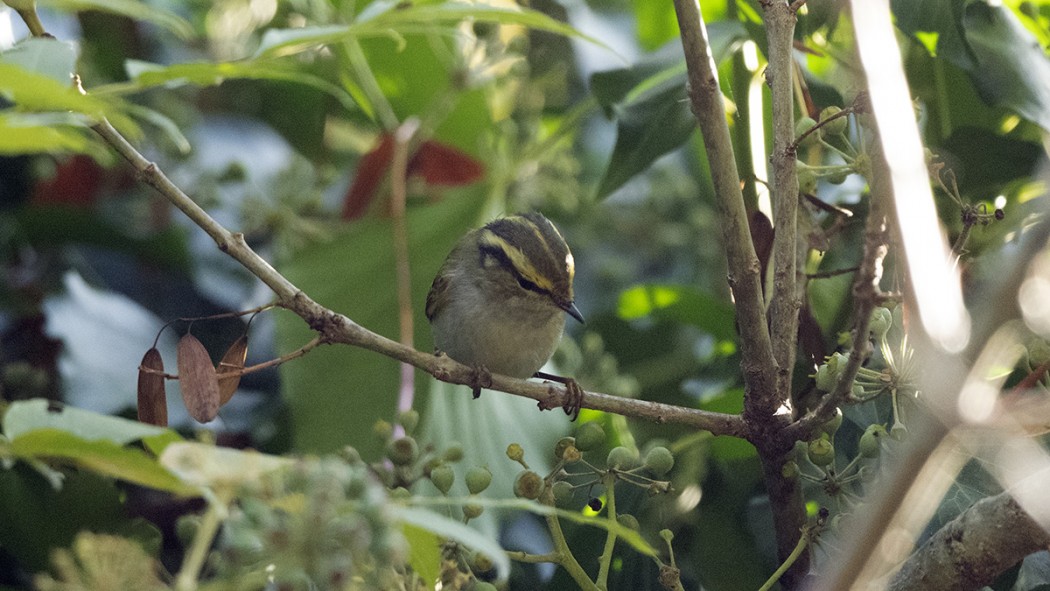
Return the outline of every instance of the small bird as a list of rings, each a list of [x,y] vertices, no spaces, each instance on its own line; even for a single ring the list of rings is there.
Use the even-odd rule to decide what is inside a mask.
[[[566,242],[552,223],[540,213],[527,213],[497,219],[464,235],[449,254],[434,280],[427,298],[425,312],[431,324],[436,349],[461,363],[475,367],[478,376],[473,388],[475,398],[490,379],[489,371],[516,378],[542,377],[565,383],[567,394],[563,409],[575,420],[582,403],[582,390],[574,380],[537,372],[553,353],[563,333],[566,313],[581,323],[585,320],[575,304],[573,294],[574,260]]]

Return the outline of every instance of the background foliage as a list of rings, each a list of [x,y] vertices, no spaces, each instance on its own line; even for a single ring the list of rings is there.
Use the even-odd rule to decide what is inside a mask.
[[[534,2],[527,11],[508,3],[223,0],[219,2],[94,3],[62,1],[41,3],[44,26],[55,39],[28,39],[14,10],[0,13],[15,31],[0,53],[0,238],[3,401],[45,397],[103,414],[134,415],[134,370],[165,320],[263,305],[272,296],[134,176],[88,128],[104,115],[228,228],[245,233],[253,247],[314,299],[382,335],[398,338],[398,303],[388,185],[380,184],[359,220],[340,219],[346,197],[381,137],[412,116],[421,122],[421,134],[485,169],[477,183],[414,177],[407,216],[416,348],[432,348],[421,306],[434,274],[455,240],[468,229],[505,212],[540,209],[561,227],[577,259],[577,302],[588,322],[571,330],[553,364],[589,389],[723,412],[742,410],[743,390],[719,224],[706,158],[686,98],[685,69],[672,5],[650,1]],[[1004,208],[1006,220],[974,229],[962,261],[967,290],[998,280],[997,257],[1016,247],[1016,233],[1046,205],[1034,176],[1050,114],[1050,2],[933,1],[892,3],[924,141],[955,174],[962,203],[940,190],[937,205],[950,238],[960,233],[963,207]],[[21,589],[82,531],[128,536],[174,573],[188,547],[175,527],[177,515],[201,511],[201,503],[164,496],[188,486],[154,461],[175,434],[109,424],[103,437],[80,431],[81,416],[46,428],[10,411],[5,415],[0,490],[0,585]],[[585,411],[580,421],[599,420],[609,437],[605,447],[668,445],[676,455],[672,495],[625,494],[621,509],[639,517],[642,537],[658,548],[658,530],[670,528],[686,588],[757,589],[777,566],[755,450],[746,442]],[[325,346],[300,359],[247,377],[217,422],[202,427],[187,416],[171,387],[171,421],[182,435],[280,454],[329,454],[353,445],[364,458],[378,458],[386,442],[373,433],[376,420],[394,421],[400,377],[398,362],[362,350]],[[532,403],[491,392],[471,403],[463,390],[416,375],[416,407],[423,415],[420,438],[441,448],[464,443],[467,464],[486,464],[495,475],[493,496],[507,499],[517,469],[502,453],[514,441],[536,458],[570,429],[563,417],[536,411]],[[757,1],[703,2],[749,205],[758,208],[763,187],[754,177],[770,146],[751,144],[753,121],[768,134],[768,90],[761,83],[766,41]],[[848,105],[858,90],[850,21],[839,1],[811,0],[798,18],[796,59],[814,108]],[[812,209],[805,217],[823,236],[805,270],[815,274],[856,266],[867,203],[865,179],[852,174],[839,184],[820,181],[815,196],[854,214],[850,219]],[[834,352],[852,319],[849,274],[813,279],[808,292],[809,350],[816,360]],[[298,317],[275,310],[252,320],[249,364],[293,351],[312,336]],[[652,560],[621,546],[609,588],[659,589]],[[527,512],[505,511],[503,545],[539,552],[547,542]],[[936,520],[941,524],[993,489],[978,467],[952,491]],[[887,402],[849,409],[840,438],[847,454],[868,423],[893,421]],[[562,589],[572,584],[563,571],[516,565],[510,587]],[[215,357],[246,328],[240,319],[191,326]],[[1045,555],[1008,575],[996,588],[1032,589],[1047,583]],[[582,564],[595,564],[594,525],[570,525],[566,533]],[[185,321],[164,332],[158,348],[173,360],[175,337],[190,328]],[[798,373],[798,392],[811,390],[812,363]],[[79,73],[86,96],[68,85],[71,71]],[[452,171],[458,162],[444,153],[435,166]],[[902,288],[892,266],[883,288]],[[433,494],[429,482],[419,482],[412,493]],[[812,508],[827,501],[814,489]]]

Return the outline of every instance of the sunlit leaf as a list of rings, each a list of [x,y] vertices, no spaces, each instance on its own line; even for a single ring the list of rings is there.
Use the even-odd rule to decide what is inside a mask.
[[[636,286],[621,292],[618,309],[619,316],[627,321],[652,316],[667,318],[698,327],[720,340],[736,340],[735,313],[731,305],[711,295],[687,286],[650,284]]]
[[[167,66],[136,60],[129,60],[124,64],[131,82],[95,89],[99,93],[119,92],[124,93],[162,86],[172,88],[186,85],[205,86],[217,86],[228,80],[239,79],[265,80],[296,83],[316,89],[336,99],[348,110],[353,110],[356,104],[348,94],[337,86],[317,76],[304,71],[299,64],[271,59],[263,60],[248,60],[236,62],[202,62],[175,64]]]
[[[66,125],[55,125],[56,118],[48,118],[52,124],[25,114],[11,114],[9,115],[0,115],[0,153],[9,155],[43,153],[55,154],[70,153],[90,153],[98,147],[87,134],[86,128]],[[62,117],[63,121],[71,121],[70,117]]]
[[[1,422],[4,435],[13,440],[28,432],[43,429],[58,429],[85,440],[106,440],[118,445],[122,445],[145,438],[171,433],[167,429],[130,420],[101,414],[42,399],[11,402]]]
[[[391,505],[389,509],[393,517],[402,522],[431,532],[448,539],[454,540],[478,552],[482,552],[492,560],[500,577],[505,577],[510,571],[510,563],[505,551],[501,548],[497,541],[469,526],[427,509],[395,505]]]
[[[76,66],[77,52],[76,44],[51,38],[31,37],[21,41],[0,55],[0,62],[16,65],[26,70],[47,76],[64,85],[68,85]]]
[[[373,4],[374,9],[363,12],[355,23],[344,26],[322,26],[293,29],[273,29],[266,31],[255,56],[289,54],[314,46],[338,42],[350,37],[389,36],[399,37],[403,34],[425,31],[437,31],[436,27],[445,27],[446,34],[454,31],[447,26],[470,20],[520,26],[583,39],[612,51],[601,41],[580,32],[572,26],[554,19],[538,11],[513,5],[496,6],[463,2],[451,1],[432,4],[421,3]]]
[[[167,446],[160,457],[160,464],[189,484],[208,487],[235,486],[256,481],[264,474],[293,465],[296,460],[252,451],[245,451],[194,442],[176,442]]]
[[[71,464],[96,473],[156,489],[184,495],[196,495],[196,489],[184,483],[141,450],[125,447],[108,440],[87,440],[62,430],[51,428],[43,428],[24,433],[11,440],[9,449],[12,454],[22,458],[55,460]]]
[[[43,112],[54,111],[71,111],[86,115],[93,120],[109,119],[112,124],[126,134],[139,135],[140,131],[137,125],[122,111],[120,102],[113,99],[103,99],[83,94],[75,89],[69,84],[63,84],[44,74],[29,71],[17,65],[0,62],[0,96],[4,96],[22,110]]]

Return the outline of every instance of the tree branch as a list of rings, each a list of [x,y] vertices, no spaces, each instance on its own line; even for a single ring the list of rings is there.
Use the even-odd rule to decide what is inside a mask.
[[[963,591],[979,589],[991,583],[1002,573],[1016,564],[1030,553],[1047,548],[1050,543],[1050,535],[1023,510],[1008,491],[995,496],[979,500],[955,519],[943,526],[914,553],[891,580],[887,589],[891,591],[934,591],[944,589]]]
[[[772,351],[779,367],[777,396],[764,402],[769,406],[766,412],[773,412],[783,404],[789,394],[798,343],[798,326],[801,303],[797,277],[799,252],[797,225],[799,189],[796,170],[796,148],[794,140],[794,108],[792,78],[794,67],[792,59],[793,39],[796,18],[794,10],[783,0],[763,3],[768,44],[769,62],[765,75],[771,88],[772,106],[773,149],[770,159],[773,173],[771,188],[774,208],[773,287],[769,311]]]
[[[721,91],[703,20],[696,0],[674,0],[687,67],[691,105],[702,132],[722,221],[729,273],[728,279],[735,301],[745,387],[744,414],[750,440],[758,449],[774,521],[779,559],[784,561],[795,548],[806,518],[798,479],[783,477],[783,467],[793,446],[781,436],[788,417],[777,412],[790,391],[790,366],[793,362],[796,343],[798,305],[795,290],[796,257],[795,220],[797,213],[797,182],[790,137],[779,134],[781,153],[778,168],[791,170],[787,173],[779,172],[778,221],[787,227],[784,236],[777,228],[778,249],[775,273],[780,278],[778,310],[775,317],[778,352],[774,353],[762,292],[761,265],[756,255],[742,194]],[[784,10],[777,19],[790,19],[791,23],[782,22],[776,25],[789,31],[786,38],[779,31],[777,41],[785,44],[781,75],[787,82],[787,122],[792,120],[790,96],[790,47],[794,16],[782,0],[777,1],[784,5],[772,11]],[[809,567],[809,555],[806,551],[783,577],[784,588],[794,588]],[[784,117],[783,105],[773,107]],[[779,358],[788,363],[787,367],[778,364]],[[782,202],[791,200],[785,211]],[[786,166],[782,158],[790,158]]]

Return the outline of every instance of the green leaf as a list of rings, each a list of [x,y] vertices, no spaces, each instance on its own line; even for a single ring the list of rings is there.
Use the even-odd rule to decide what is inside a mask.
[[[24,433],[11,439],[8,450],[15,456],[29,460],[38,459],[56,460],[69,463],[85,470],[152,488],[186,496],[198,494],[196,488],[185,484],[141,450],[123,447],[109,440],[87,440],[56,428],[43,428]]]
[[[290,82],[307,86],[328,94],[337,100],[348,110],[354,110],[356,105],[352,98],[339,87],[317,76],[304,72],[301,65],[285,61],[269,60],[251,60],[236,62],[202,62],[178,64],[167,66],[136,60],[129,60],[124,64],[132,84],[122,84],[115,87],[96,89],[96,93],[116,91],[124,92],[142,90],[159,86],[176,87],[185,85],[206,86],[217,86],[230,79],[246,79]]]
[[[584,34],[567,24],[556,20],[538,11],[513,5],[497,6],[452,1],[439,3],[372,3],[354,24],[343,26],[322,26],[293,29],[273,29],[266,31],[255,56],[284,55],[301,51],[312,46],[335,43],[351,37],[361,38],[378,36],[400,38],[403,34],[421,32],[438,32],[434,27],[446,27],[446,34],[455,34],[453,25],[469,20],[511,25],[518,25],[562,35],[580,38],[612,51],[609,47],[597,39]]]
[[[2,424],[4,435],[13,440],[29,432],[41,429],[57,429],[84,440],[105,440],[118,445],[124,445],[133,441],[151,437],[168,436],[175,433],[167,429],[126,419],[104,415],[89,411],[59,404],[43,399],[12,402],[3,417]]]
[[[70,153],[93,153],[99,146],[88,133],[85,126],[69,126],[69,122],[75,118],[70,115],[61,114],[43,116],[24,114],[2,114],[0,118],[0,154],[11,155],[41,153],[57,154]]]
[[[133,0],[38,0],[38,4],[71,12],[94,11],[106,12],[126,17],[132,20],[151,23],[166,29],[183,39],[190,39],[193,35],[193,28],[186,20],[171,12],[162,9],[155,3],[138,2]]]
[[[388,507],[392,516],[403,523],[420,528],[442,537],[454,540],[476,551],[484,553],[492,560],[500,577],[506,577],[510,571],[510,563],[505,551],[500,546],[497,541],[464,524],[427,509],[394,505]]]
[[[0,62],[0,95],[15,103],[22,110],[42,112],[57,111],[71,111],[85,115],[95,122],[107,117],[112,124],[126,134],[139,135],[140,131],[137,125],[123,113],[120,102],[112,99],[102,99],[80,93],[69,84],[63,84],[46,75],[33,72],[13,63]]]
[[[173,442],[166,446],[160,458],[160,463],[187,484],[209,487],[233,487],[256,481],[264,474],[293,465],[295,461],[289,458],[265,454],[254,451],[245,451],[194,442]]]
[[[408,563],[423,581],[436,581],[440,575],[441,554],[440,550],[442,539],[431,530],[403,521],[401,530],[409,546],[409,552]]]
[[[892,5],[899,29],[934,48],[937,56],[946,59],[967,72],[981,97],[991,105],[1009,108],[1046,130],[1050,130],[1050,62],[1036,39],[1020,22],[1011,10],[1004,5],[983,0],[894,0]]]
[[[727,341],[736,340],[735,311],[731,305],[711,295],[689,287],[676,285],[649,284],[634,286],[621,293],[618,308],[618,314],[622,319],[631,320],[653,316],[661,317],[696,326],[720,340]]]
[[[597,193],[599,199],[606,197],[636,175],[646,170],[655,160],[679,147],[689,139],[696,126],[696,121],[690,110],[686,87],[686,72],[684,61],[677,52],[666,51],[648,58],[628,68],[599,73],[592,76],[592,90],[607,112],[615,115],[618,121],[616,144]],[[740,41],[746,38],[746,31],[738,21],[714,23],[709,27],[713,58],[719,63],[726,58]]]
[[[650,0],[633,0],[633,4],[638,38],[643,49],[652,50],[678,37],[679,31],[676,15],[672,4],[664,2],[654,2]]]
[[[679,79],[671,79],[617,110],[617,138],[609,164],[598,188],[597,199],[605,198],[636,175],[646,170],[654,161],[685,143],[692,134],[697,122],[690,110],[683,77]]]
[[[77,51],[76,45],[72,42],[65,42],[50,38],[30,37],[16,44],[0,56],[0,61],[19,66],[25,70],[48,76],[61,84],[66,85],[70,83],[72,74],[76,69]]]

